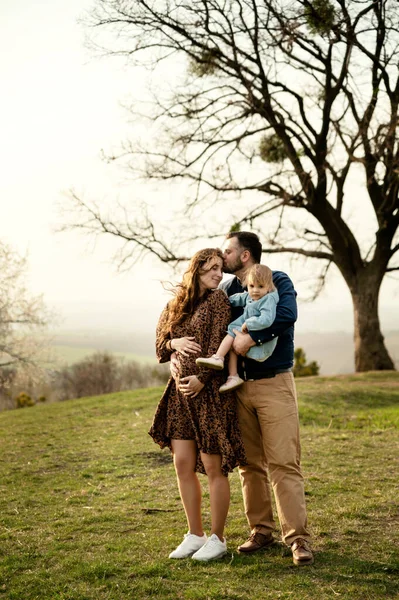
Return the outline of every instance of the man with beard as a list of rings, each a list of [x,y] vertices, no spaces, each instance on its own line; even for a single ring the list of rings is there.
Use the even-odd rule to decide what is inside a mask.
[[[294,565],[300,566],[312,564],[314,560],[309,541],[303,479],[300,467],[299,423],[295,384],[292,372],[294,357],[294,324],[297,318],[296,292],[289,277],[283,272],[273,271],[273,282],[279,294],[275,321],[268,329],[250,333],[235,332],[234,350],[239,356],[238,364],[240,376],[245,382],[237,391],[239,422],[246,452],[248,464],[240,468],[240,474],[245,510],[251,532],[249,539],[238,548],[241,553],[250,553],[266,548],[274,543],[273,531],[275,527],[272,508],[270,485],[272,485],[284,543],[291,547]],[[229,296],[246,291],[246,273],[253,264],[260,263],[262,247],[257,235],[249,232],[233,232],[227,235],[224,251],[224,272],[234,274],[233,278],[219,285]],[[277,337],[278,341],[275,349],[271,356],[263,362],[252,360],[245,356],[251,346],[260,345]],[[241,314],[242,307],[233,307],[233,320]]]

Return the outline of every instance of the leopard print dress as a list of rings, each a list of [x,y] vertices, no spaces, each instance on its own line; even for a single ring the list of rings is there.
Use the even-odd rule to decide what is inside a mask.
[[[198,367],[195,362],[196,355],[183,356],[179,354],[179,376],[176,382],[170,378],[158,405],[149,434],[160,447],[171,447],[171,439],[195,440],[198,448],[196,470],[205,474],[204,467],[200,457],[200,451],[207,454],[219,454],[222,458],[222,471],[225,476],[240,464],[246,464],[245,453],[238,422],[235,394],[231,392],[220,395],[219,388],[226,378],[224,372]],[[215,353],[227,331],[227,327],[231,319],[231,308],[227,297],[222,290],[214,290],[206,294],[192,315],[170,332],[170,339],[192,335],[202,348],[202,356],[210,356]],[[180,378],[195,374],[205,386],[195,398],[184,396],[178,389]],[[170,360],[171,351],[167,350],[166,345],[167,340],[161,340],[159,333],[168,313],[167,306],[161,314],[157,329],[156,351],[159,362],[166,362]]]

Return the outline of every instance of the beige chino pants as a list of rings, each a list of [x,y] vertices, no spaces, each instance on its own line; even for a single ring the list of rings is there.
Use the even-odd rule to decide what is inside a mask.
[[[295,384],[292,372],[278,374],[273,378],[245,382],[237,391],[239,422],[249,465],[240,468],[240,473],[245,511],[251,529],[266,534],[271,532],[275,527],[272,508],[270,482],[273,488],[283,540],[289,546],[297,537],[308,538],[306,509],[303,478],[300,467],[300,448],[298,411]]]

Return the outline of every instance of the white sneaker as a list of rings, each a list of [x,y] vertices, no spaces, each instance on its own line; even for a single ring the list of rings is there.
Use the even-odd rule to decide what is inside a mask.
[[[207,561],[220,558],[224,556],[227,552],[226,538],[224,538],[222,543],[216,534],[212,534],[208,539],[204,545],[196,552],[192,555],[192,559],[202,561]]]
[[[196,363],[198,366],[205,367],[216,370],[222,370],[224,367],[224,358],[215,355],[212,356],[208,358],[202,357],[200,357],[196,359]]]
[[[197,551],[204,546],[207,540],[206,534],[199,536],[192,534],[189,531],[184,537],[183,541],[169,556],[169,558],[176,559],[181,559],[190,557]]]
[[[224,392],[230,391],[237,388],[243,384],[244,382],[239,376],[239,375],[228,376],[226,383],[222,385],[219,389],[219,392],[223,393]]]

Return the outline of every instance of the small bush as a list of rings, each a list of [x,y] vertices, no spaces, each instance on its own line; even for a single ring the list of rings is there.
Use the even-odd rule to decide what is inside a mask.
[[[53,373],[53,387],[59,400],[64,400],[86,396],[100,395],[120,391],[160,385],[166,382],[169,376],[169,370],[166,365],[142,365],[138,362],[132,361],[126,363],[108,352],[97,352],[74,364]]]
[[[24,392],[21,392],[15,399],[15,403],[17,408],[21,408],[30,407],[35,405],[35,402],[33,398],[28,394]]]
[[[318,375],[320,368],[316,361],[313,361],[309,363],[306,363],[306,354],[302,348],[297,348],[294,353],[294,358],[295,360],[293,369],[294,377],[302,377]]]

